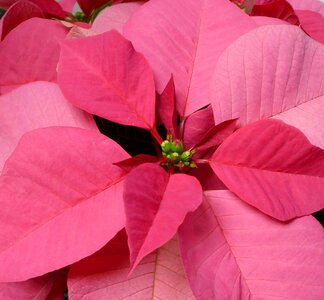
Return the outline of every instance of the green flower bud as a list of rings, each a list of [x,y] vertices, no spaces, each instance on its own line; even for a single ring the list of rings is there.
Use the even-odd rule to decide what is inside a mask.
[[[162,152],[166,153],[170,153],[171,151],[171,147],[172,143],[167,140],[164,140],[161,145]]]
[[[180,160],[183,162],[190,162],[191,158],[191,153],[190,151],[186,151],[182,153],[180,157]]]
[[[171,159],[172,163],[176,163],[179,162],[180,158],[180,155],[177,153],[175,152],[171,154]]]
[[[184,149],[184,145],[179,141],[176,141],[171,144],[171,149],[173,152],[182,153]]]

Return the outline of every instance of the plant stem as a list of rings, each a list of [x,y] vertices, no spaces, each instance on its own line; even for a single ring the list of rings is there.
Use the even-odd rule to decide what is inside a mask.
[[[160,145],[161,145],[163,141],[156,129],[155,127],[154,127],[150,129],[150,132],[155,139],[158,143]]]
[[[205,159],[197,159],[193,161],[196,163],[203,164],[209,163],[209,160]]]

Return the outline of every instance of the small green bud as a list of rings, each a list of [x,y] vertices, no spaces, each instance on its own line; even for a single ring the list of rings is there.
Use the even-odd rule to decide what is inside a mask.
[[[74,15],[75,20],[78,21],[82,22],[85,21],[86,18],[83,12],[77,11]]]
[[[171,149],[173,152],[182,153],[184,149],[184,145],[179,141],[176,141],[171,144]]]
[[[190,151],[186,151],[182,153],[180,159],[181,161],[186,162],[190,162],[191,158],[191,153]]]
[[[175,152],[171,154],[171,160],[173,163],[177,163],[180,159],[180,155],[177,153]]]
[[[172,143],[167,140],[164,140],[161,145],[162,152],[166,153],[170,153],[171,151],[171,147]]]

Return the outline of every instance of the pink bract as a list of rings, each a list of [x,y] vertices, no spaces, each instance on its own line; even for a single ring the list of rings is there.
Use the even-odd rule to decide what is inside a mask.
[[[264,212],[280,220],[285,221],[300,216],[308,215],[324,207],[324,193],[323,189],[324,179],[324,150],[310,144],[306,137],[296,129],[278,121],[265,120],[253,123],[237,131],[228,138],[224,142],[215,152],[210,160],[211,165],[215,172],[228,188],[243,200]]]
[[[133,44],[136,50],[144,54],[153,70],[157,91],[161,93],[170,78],[171,73],[174,77],[177,99],[177,108],[180,115],[185,117],[209,103],[208,96],[210,77],[220,54],[231,42],[241,35],[256,27],[255,23],[245,14],[227,0],[205,0],[201,1],[191,0],[158,0],[150,1],[135,12],[124,28],[124,34]]]
[[[129,173],[125,182],[125,187],[124,198],[126,218],[126,230],[128,237],[128,242],[130,249],[130,258],[131,270],[133,270],[143,257],[152,252],[164,244],[174,236],[187,213],[198,208],[202,201],[202,189],[197,179],[191,176],[184,174],[169,174],[162,168],[155,164],[143,164]]]
[[[117,4],[110,7],[101,12],[95,20],[92,25],[92,29],[94,32],[101,33],[114,29],[115,29],[121,33],[123,33],[123,28],[125,24],[128,20],[133,14],[144,2],[140,1],[135,2]]]
[[[64,127],[52,127],[35,130],[25,135],[3,169],[0,183],[1,205],[3,209],[0,213],[2,231],[0,253],[1,268],[0,281],[22,281],[68,265],[99,250],[108,241],[125,225],[125,220],[122,195],[123,191],[123,179],[126,174],[118,167],[113,165],[114,162],[128,158],[128,154],[114,142],[97,132],[78,128]],[[25,206],[33,204],[33,209],[26,211]],[[16,210],[10,210],[9,206],[15,206]],[[59,137],[59,142],[54,138],[55,136]],[[25,268],[17,267],[24,264]],[[24,256],[19,255],[23,250]],[[57,184],[62,180],[63,184]],[[36,249],[32,246],[37,244]]]
[[[60,59],[58,80],[64,95],[74,104],[90,113],[103,117],[115,122],[127,125],[131,125],[149,129],[153,128],[155,120],[155,96],[153,76],[151,71],[144,57],[140,54],[135,52],[130,42],[126,41],[117,31],[112,31],[100,35],[88,38],[84,40],[75,40],[67,41],[61,45],[62,49]],[[107,48],[111,44],[116,45],[109,52]],[[138,84],[139,78],[140,73],[143,85]],[[127,81],[122,80],[127,77]]]
[[[310,216],[297,219],[288,223],[282,223],[267,216],[247,205],[229,191],[206,191],[204,204],[195,212],[188,216],[179,231],[180,248],[188,278],[194,293],[197,299],[252,299],[268,299],[285,297],[289,299],[320,299],[324,292],[323,283],[324,277],[321,271],[324,261],[323,249],[324,239],[323,229],[314,218]],[[311,261],[307,261],[309,257],[313,257]]]
[[[314,102],[324,94],[324,87],[321,83],[323,77],[324,59],[324,48],[306,35],[297,26],[277,26],[264,26],[250,32],[239,39],[223,52],[222,56],[219,60],[212,81],[210,97],[213,106],[214,116],[216,123],[229,119],[239,117],[238,122],[241,126],[254,121],[271,117],[280,117],[281,113],[287,112],[303,104],[312,106]],[[312,139],[312,143],[321,142],[323,137],[319,131],[316,141]],[[295,109],[295,118],[298,118],[299,111],[303,114],[302,110]],[[311,126],[315,129],[317,125],[315,121]]]
[[[44,17],[42,10],[36,5],[31,2],[22,0],[17,2],[8,9],[6,13],[2,18],[0,22],[1,22],[1,40],[3,40],[7,34],[21,23],[31,18],[37,17],[41,18]]]
[[[2,63],[0,70],[0,86],[18,86],[27,83],[40,80],[51,81],[56,81],[56,71],[59,54],[59,41],[64,39],[67,33],[68,29],[57,21],[36,18],[32,18],[22,23],[10,32],[0,44],[0,59]],[[43,30],[45,26],[46,31]]]
[[[75,264],[71,268],[68,282],[69,298],[72,300],[79,300],[81,297],[88,298],[92,297],[97,298],[109,296],[113,299],[123,298],[128,299],[151,299],[154,297],[161,299],[195,299],[192,293],[183,270],[181,259],[179,252],[177,239],[173,238],[166,244],[161,247],[155,252],[145,257],[136,268],[131,275],[128,274],[129,268],[129,254],[126,234],[122,231],[108,244],[102,249],[94,255]]]
[[[6,160],[11,154],[17,145],[21,137],[27,132],[39,128],[51,126],[68,126],[79,127],[89,129],[95,129],[95,124],[90,115],[72,106],[63,96],[59,88],[56,84],[47,82],[34,82],[22,86],[7,94],[0,97],[0,115],[2,116],[0,124],[0,144],[1,148],[0,159],[0,171]],[[15,123],[13,127],[13,119]]]
[[[316,12],[305,10],[296,10],[296,13],[299,19],[302,26],[303,30],[313,38],[319,42],[323,43],[324,45],[324,30],[323,32],[324,24],[324,12],[322,15]]]

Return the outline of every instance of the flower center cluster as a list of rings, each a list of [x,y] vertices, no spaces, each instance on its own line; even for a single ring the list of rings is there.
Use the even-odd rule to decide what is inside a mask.
[[[171,137],[169,134],[167,140],[164,140],[161,145],[162,153],[164,159],[161,164],[161,165],[167,167],[165,168],[170,169],[172,167],[177,167],[181,168],[186,167],[194,168],[197,167],[195,162],[192,160],[192,156],[197,152],[194,150],[188,150],[184,151],[184,146],[181,140],[176,139],[178,140],[173,141],[172,135]]]

